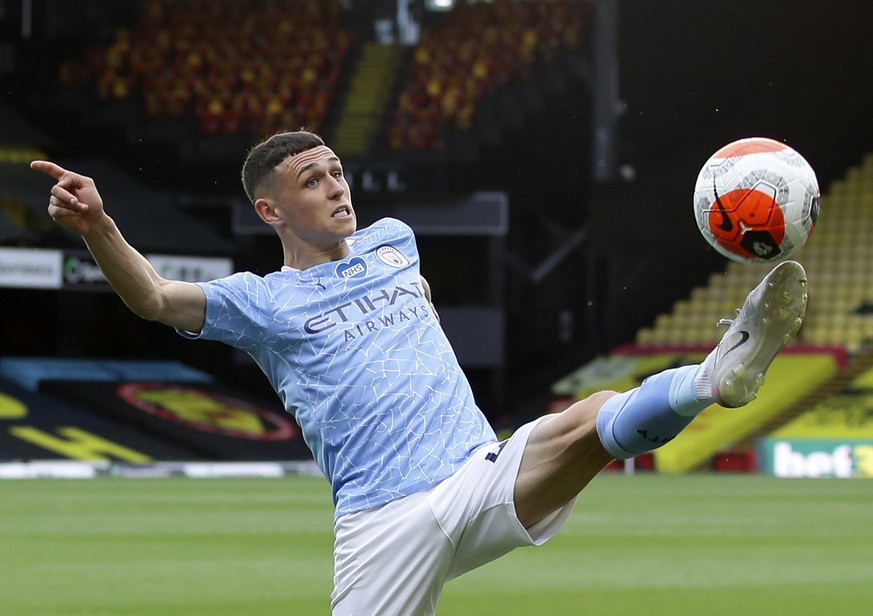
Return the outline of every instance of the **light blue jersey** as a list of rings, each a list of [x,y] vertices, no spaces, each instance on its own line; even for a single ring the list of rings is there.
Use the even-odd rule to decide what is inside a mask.
[[[199,337],[223,342],[247,351],[257,362],[300,427],[319,467],[332,484],[337,516],[371,508],[437,484],[454,473],[476,447],[497,438],[474,400],[471,389],[422,289],[417,248],[411,228],[395,219],[383,219],[349,238],[350,255],[342,261],[325,263],[301,271],[287,268],[263,277],[244,272],[201,285],[207,298],[205,323]]]

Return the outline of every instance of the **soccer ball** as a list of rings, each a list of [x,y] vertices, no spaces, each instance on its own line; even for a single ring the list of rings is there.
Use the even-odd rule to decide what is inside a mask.
[[[694,209],[697,225],[704,238],[721,254],[732,260],[749,263],[777,261],[787,258],[803,246],[815,226],[820,211],[820,190],[814,171],[803,157],[785,144],[771,139],[757,137],[738,140],[726,145],[713,154],[702,167],[697,179],[694,192]]]

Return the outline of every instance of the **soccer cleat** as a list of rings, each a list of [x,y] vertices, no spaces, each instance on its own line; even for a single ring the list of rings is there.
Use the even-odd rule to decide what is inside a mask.
[[[711,388],[709,393],[720,406],[733,408],[742,406],[753,400],[764,382],[767,369],[780,350],[792,340],[802,326],[808,300],[806,275],[802,265],[793,261],[785,261],[775,267],[749,295],[733,320],[722,319],[718,324],[729,326],[718,345],[701,365],[699,384]]]

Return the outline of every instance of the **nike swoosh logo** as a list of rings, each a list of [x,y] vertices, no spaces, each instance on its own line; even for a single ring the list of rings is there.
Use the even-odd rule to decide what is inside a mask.
[[[741,329],[738,333],[741,335],[741,339],[735,344],[726,351],[722,356],[723,357],[747,342],[750,336],[750,332]]]
[[[713,180],[713,191],[716,204],[718,208],[718,212],[722,217],[722,222],[716,226],[726,232],[729,232],[733,230],[733,224],[728,216],[726,208],[723,205],[717,190],[715,180]]]

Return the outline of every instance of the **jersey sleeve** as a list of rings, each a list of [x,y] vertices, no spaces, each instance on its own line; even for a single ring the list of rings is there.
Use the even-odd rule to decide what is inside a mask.
[[[261,277],[246,272],[211,281],[197,283],[204,291],[206,298],[206,308],[204,324],[199,334],[177,329],[177,333],[189,339],[202,339],[219,341],[242,350],[250,351],[259,345],[264,335],[265,309],[271,302],[267,286]]]

